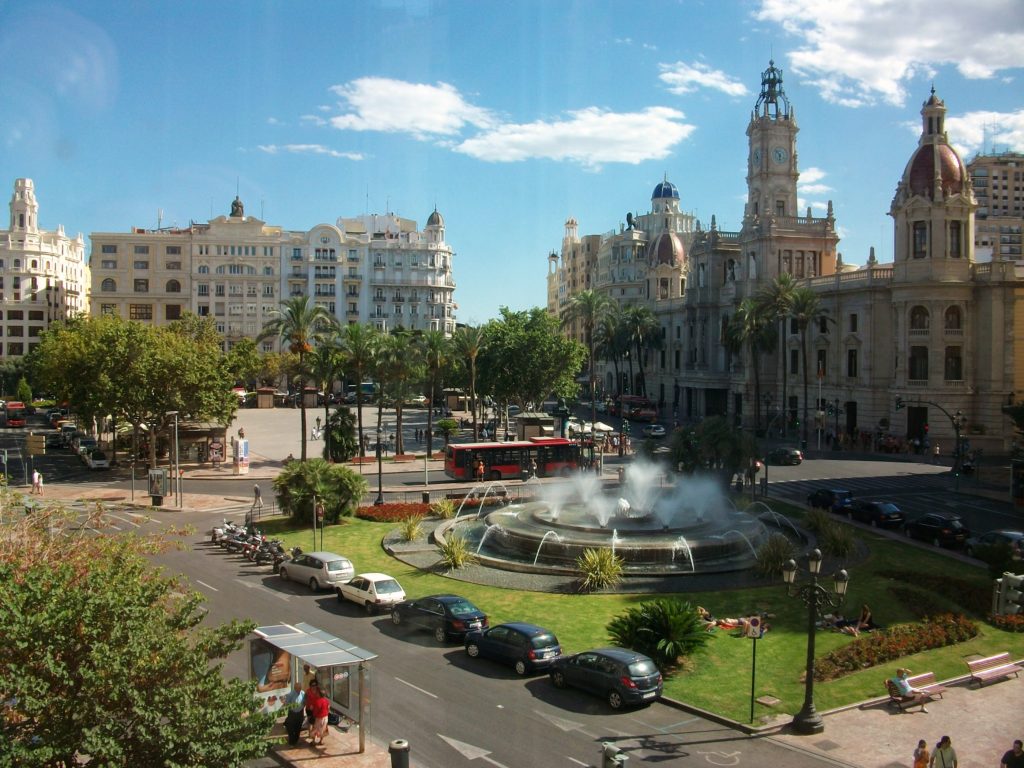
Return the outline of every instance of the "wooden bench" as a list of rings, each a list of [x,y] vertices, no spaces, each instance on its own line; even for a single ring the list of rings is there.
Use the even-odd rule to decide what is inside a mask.
[[[1020,665],[1011,662],[1009,652],[1004,652],[988,657],[967,661],[972,682],[977,681],[980,687],[989,680],[1005,678],[1011,675],[1017,677],[1021,669]]]
[[[892,678],[886,678],[885,684],[889,697],[889,703],[894,704],[902,712],[907,707],[918,705],[923,707],[937,697],[942,698],[947,688],[938,683],[933,672],[928,672],[906,678],[908,684],[919,692],[906,696],[901,695]]]

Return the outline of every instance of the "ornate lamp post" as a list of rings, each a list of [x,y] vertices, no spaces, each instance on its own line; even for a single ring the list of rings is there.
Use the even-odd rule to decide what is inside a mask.
[[[376,445],[376,455],[378,467],[378,495],[373,504],[378,506],[385,504],[382,492],[382,443],[383,433],[382,429],[378,426],[376,433],[377,440]]]
[[[806,573],[808,578],[800,584],[796,583],[798,568],[797,563],[792,559],[787,562],[783,569],[788,596],[801,598],[808,607],[806,679],[805,684],[805,699],[802,709],[794,716],[793,723],[794,729],[801,734],[817,734],[824,731],[824,722],[816,710],[813,698],[815,640],[817,620],[822,608],[835,609],[843,603],[848,588],[849,576],[845,570],[840,570],[833,575],[834,583],[832,591],[818,582],[818,578],[821,568],[823,558],[820,550],[816,549],[809,554]]]

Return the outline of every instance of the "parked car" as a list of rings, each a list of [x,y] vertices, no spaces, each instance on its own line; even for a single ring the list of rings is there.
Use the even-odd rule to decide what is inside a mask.
[[[646,656],[631,650],[619,648],[602,648],[562,657],[555,660],[549,672],[552,683],[558,688],[575,687],[605,698],[611,708],[617,710],[627,705],[647,705],[660,698],[663,688],[663,679],[654,662]]]
[[[770,464],[783,465],[800,465],[804,458],[802,452],[795,448],[776,448],[769,452],[766,457],[766,462]]]
[[[418,407],[425,407],[427,403],[427,398],[422,395],[414,395],[407,399],[405,403],[403,403],[407,406]]]
[[[392,623],[397,626],[406,625],[420,629],[426,629],[432,632],[436,641],[442,644],[452,638],[462,638],[468,632],[489,627],[488,617],[467,598],[450,594],[439,594],[412,600],[405,600],[393,606],[391,613]]]
[[[106,454],[101,450],[96,449],[85,454],[87,466],[91,469],[95,470],[100,469],[110,469],[110,461]]]
[[[853,502],[849,512],[853,519],[870,524],[875,527],[888,527],[899,528],[905,521],[905,516],[898,506],[891,502],[885,501],[866,501],[858,500]]]
[[[350,580],[355,574],[352,562],[343,556],[328,551],[318,551],[302,554],[280,566],[280,578],[307,584],[314,592],[326,587],[334,588]]]
[[[516,622],[498,625],[485,630],[472,631],[466,634],[464,642],[466,653],[473,658],[481,657],[488,658],[513,666],[517,674],[522,675],[550,667],[561,654],[561,647],[555,635],[549,630],[533,624]]]
[[[98,445],[96,438],[85,436],[79,436],[73,443],[73,448],[78,455],[86,462],[88,454],[97,449]]]
[[[852,491],[839,489],[817,489],[807,496],[807,504],[813,508],[827,509],[833,512],[843,514],[849,513],[853,498]]]
[[[343,602],[347,600],[363,606],[368,614],[388,608],[406,599],[405,592],[396,579],[383,573],[371,572],[357,575],[346,583],[338,585],[336,589],[338,602]]]
[[[954,513],[940,512],[934,512],[925,514],[905,524],[905,533],[912,538],[928,541],[937,546],[957,547],[963,546],[970,535],[969,529],[964,525],[960,516]]]
[[[666,433],[665,427],[659,424],[650,424],[643,427],[642,432],[644,436],[652,438],[661,438],[665,437]]]
[[[1007,530],[994,530],[975,536],[969,537],[966,541],[966,553],[972,557],[978,547],[1003,545],[1010,548],[1012,559],[1018,561],[1024,559],[1024,532],[1015,530]]]

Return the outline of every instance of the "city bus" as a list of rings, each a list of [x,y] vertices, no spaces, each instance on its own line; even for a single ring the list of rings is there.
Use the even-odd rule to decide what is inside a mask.
[[[26,408],[23,402],[17,401],[9,401],[5,403],[3,410],[5,422],[6,427],[24,427],[26,424]]]
[[[613,415],[617,415],[628,419],[655,422],[659,416],[655,403],[643,396],[631,395],[621,395],[614,402],[612,408]]]
[[[580,444],[564,438],[548,437],[532,437],[525,441],[465,443],[450,444],[446,447],[444,469],[446,475],[456,480],[474,480],[474,464],[479,459],[484,462],[484,480],[518,479],[531,469],[531,461],[536,461],[536,472],[538,476],[565,476],[580,468]]]

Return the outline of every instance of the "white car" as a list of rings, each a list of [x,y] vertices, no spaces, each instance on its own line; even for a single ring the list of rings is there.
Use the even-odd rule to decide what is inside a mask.
[[[405,592],[396,579],[382,573],[373,572],[356,575],[349,582],[339,585],[336,589],[338,602],[350,601],[364,607],[367,613],[372,613],[385,610],[389,611],[391,607],[405,599]]]
[[[85,455],[87,466],[91,469],[95,470],[100,469],[110,469],[110,461],[106,454],[100,450],[93,450]]]
[[[279,571],[281,578],[307,584],[315,592],[325,587],[336,588],[350,580],[355,574],[351,560],[331,552],[317,551],[303,554],[282,564]]]
[[[662,425],[656,424],[651,424],[643,427],[642,433],[646,436],[652,438],[661,438],[666,436],[666,430]]]

